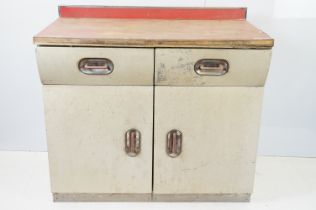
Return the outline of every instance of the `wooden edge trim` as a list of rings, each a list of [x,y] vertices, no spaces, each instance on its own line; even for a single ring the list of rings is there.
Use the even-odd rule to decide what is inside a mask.
[[[66,40],[62,38],[50,38],[38,36],[34,36],[33,39],[34,44],[40,45],[61,46],[68,46],[72,45],[81,46],[86,46],[105,47],[103,46],[112,47],[135,47],[150,48],[154,47],[159,48],[169,47],[192,48],[217,48],[232,49],[236,48],[251,49],[271,49],[274,44],[274,39],[265,39],[252,41],[244,40],[229,40],[231,41],[223,40],[219,40],[213,41],[203,40],[198,42],[194,41],[183,41],[171,40],[157,41],[135,40],[131,40],[128,42],[123,42],[123,43],[119,40],[111,40],[109,39],[101,41],[97,41],[93,39],[86,39],[83,43],[81,39],[75,38],[69,38]]]
[[[169,20],[178,19],[201,20],[241,20],[246,19],[247,8],[191,8],[185,7],[181,8],[155,7],[108,7],[86,6],[59,6],[59,16],[65,18],[106,18],[129,19],[171,19]]]

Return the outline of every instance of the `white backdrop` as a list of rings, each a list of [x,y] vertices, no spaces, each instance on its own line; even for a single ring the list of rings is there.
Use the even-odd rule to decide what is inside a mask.
[[[200,7],[207,6],[248,6],[248,20],[255,25],[271,35],[275,40],[271,67],[265,90],[259,153],[265,155],[306,156],[316,156],[316,44],[315,40],[316,34],[316,3],[312,0],[238,0],[232,1],[226,0],[154,0],[148,1],[135,0],[63,1],[54,1],[32,0],[25,1],[11,0],[1,1],[0,26],[1,33],[0,62],[1,66],[0,89],[0,150],[15,150],[46,151],[46,146],[43,107],[40,82],[36,67],[34,49],[31,37],[57,18],[57,5],[62,4],[82,5],[86,4],[95,5],[144,6],[196,6]]]

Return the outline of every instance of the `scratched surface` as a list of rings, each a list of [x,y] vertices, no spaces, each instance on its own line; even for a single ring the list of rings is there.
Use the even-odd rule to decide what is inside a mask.
[[[159,48],[155,50],[155,84],[161,86],[264,86],[268,72],[270,63],[271,51],[270,49],[253,50],[248,49],[184,49],[177,48],[169,49]],[[229,64],[229,68],[227,74],[220,76],[202,76],[197,74],[194,70],[195,63],[201,59],[225,59]]]
[[[251,193],[252,191],[255,167],[256,153],[260,119],[262,93],[263,87],[173,87],[155,86],[155,100],[154,167],[154,192],[159,194],[212,193],[232,194]],[[183,138],[182,152],[178,157],[174,158],[169,157],[165,152],[166,134],[170,129],[177,129],[182,132]]]

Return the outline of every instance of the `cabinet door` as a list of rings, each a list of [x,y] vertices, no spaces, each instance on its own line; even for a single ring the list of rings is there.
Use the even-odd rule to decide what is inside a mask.
[[[112,195],[119,194],[150,194],[152,189],[152,137],[153,115],[153,87],[147,86],[140,87],[136,86],[77,86],[49,85],[44,87],[44,98],[46,117],[49,161],[51,178],[51,188],[53,193],[108,193]],[[141,144],[140,153],[133,158],[125,153],[125,134],[130,129],[136,129],[140,132]]]
[[[262,87],[173,87],[155,86],[155,92],[154,159],[154,186],[153,190],[155,195],[164,199],[173,198],[170,194],[179,195],[198,194],[243,194],[248,195],[252,191],[254,175],[261,105]],[[182,134],[181,152],[177,157],[167,155],[167,133],[174,129],[179,130]]]

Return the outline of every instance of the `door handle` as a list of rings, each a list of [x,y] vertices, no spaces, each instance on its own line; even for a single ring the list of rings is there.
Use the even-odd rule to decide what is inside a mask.
[[[221,76],[227,73],[229,68],[229,65],[227,60],[221,59],[202,59],[198,61],[197,61],[194,66],[194,70],[198,75],[203,76]]]
[[[125,134],[125,151],[128,156],[133,157],[137,156],[140,153],[141,149],[141,133],[136,129],[129,129]]]
[[[173,129],[167,133],[166,149],[167,155],[173,158],[174,158],[180,155],[182,150],[182,134],[179,130]]]
[[[107,75],[113,72],[114,66],[112,61],[106,58],[84,58],[79,61],[78,67],[81,72],[88,75]]]

